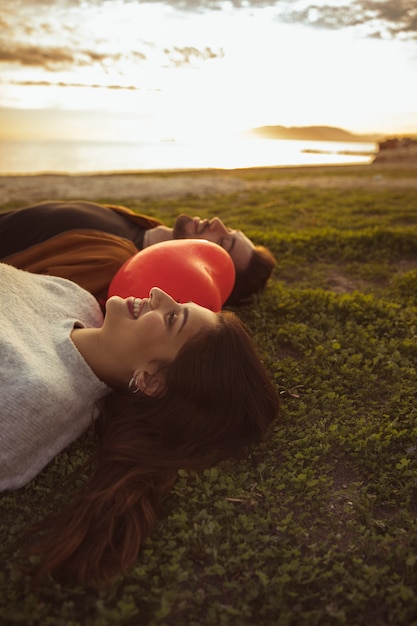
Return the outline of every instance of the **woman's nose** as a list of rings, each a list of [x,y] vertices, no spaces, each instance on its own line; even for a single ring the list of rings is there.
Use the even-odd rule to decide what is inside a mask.
[[[150,302],[152,308],[157,308],[163,306],[172,306],[172,304],[175,304],[175,300],[171,296],[161,289],[157,287],[153,287],[149,293]]]

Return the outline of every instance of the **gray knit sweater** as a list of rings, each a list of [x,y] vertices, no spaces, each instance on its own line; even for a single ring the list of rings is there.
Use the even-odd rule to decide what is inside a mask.
[[[95,402],[111,390],[98,379],[77,350],[70,337],[74,324],[89,327],[100,327],[104,318],[94,297],[74,283],[60,278],[31,274],[0,263],[0,490],[15,489],[25,485],[59,452],[81,435],[91,424]]]

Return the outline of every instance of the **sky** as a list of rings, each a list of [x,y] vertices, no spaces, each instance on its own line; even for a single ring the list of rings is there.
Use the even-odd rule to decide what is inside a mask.
[[[0,138],[56,139],[167,140],[238,133],[257,126],[270,125],[295,126],[330,125],[358,133],[406,134],[417,133],[417,0],[234,0],[227,2],[212,0],[135,1],[129,0],[2,0],[0,18]]]

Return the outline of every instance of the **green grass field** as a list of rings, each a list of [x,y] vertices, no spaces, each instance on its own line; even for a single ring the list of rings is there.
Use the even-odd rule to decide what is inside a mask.
[[[60,504],[62,481],[83,458],[86,442],[80,441],[64,452],[27,488],[0,496],[1,533],[0,624],[34,626],[370,626],[410,626],[417,624],[417,205],[416,169],[370,166],[359,168],[307,168],[303,171],[253,170],[230,173],[257,185],[231,195],[187,196],[180,198],[123,203],[172,223],[179,211],[208,217],[218,213],[229,226],[241,228],[252,239],[271,248],[279,263],[266,292],[238,311],[252,332],[282,399],[282,413],[267,442],[246,455],[194,477],[182,474],[165,504],[155,531],[128,577],[116,579],[111,589],[96,591],[75,586],[62,586],[51,578],[35,593],[17,566],[21,537],[25,526]],[[119,198],[95,198],[99,201],[122,202]]]

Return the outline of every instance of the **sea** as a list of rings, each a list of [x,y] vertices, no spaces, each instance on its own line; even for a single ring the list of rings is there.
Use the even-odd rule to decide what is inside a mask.
[[[83,141],[0,140],[0,175],[52,173],[104,173],[171,170],[208,169],[214,168],[225,169],[268,167],[361,164],[370,163],[375,155],[378,147],[375,143],[335,142],[272,139],[240,137],[227,140],[184,142],[172,140],[149,142]]]

